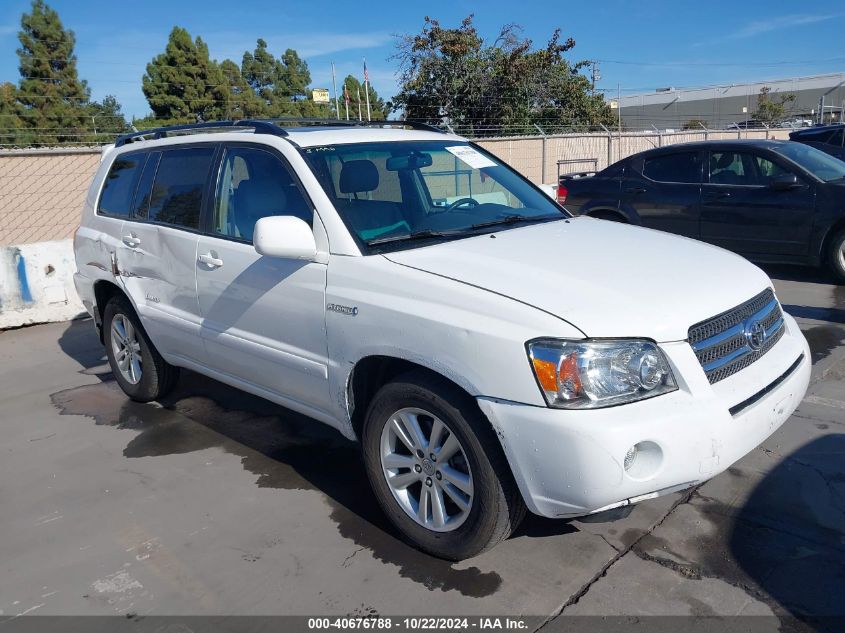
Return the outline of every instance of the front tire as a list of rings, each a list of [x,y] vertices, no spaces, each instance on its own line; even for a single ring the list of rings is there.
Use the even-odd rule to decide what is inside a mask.
[[[118,384],[127,396],[139,402],[147,402],[159,399],[171,391],[178,378],[178,368],[168,364],[151,343],[136,313],[127,299],[116,295],[106,305],[103,317],[104,339],[108,361]]]
[[[827,261],[829,268],[834,275],[838,283],[845,284],[845,229],[842,229],[833,236],[829,244],[827,255]]]
[[[450,382],[422,371],[414,371],[399,377],[381,388],[372,400],[366,416],[362,441],[366,470],[379,504],[406,541],[429,554],[449,560],[463,560],[483,552],[509,536],[525,515],[526,509],[498,440],[473,399]]]

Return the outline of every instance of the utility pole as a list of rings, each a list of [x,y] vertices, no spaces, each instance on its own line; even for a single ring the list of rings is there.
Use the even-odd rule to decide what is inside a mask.
[[[601,79],[600,71],[599,73],[597,62],[593,61],[591,64],[591,86],[592,94],[595,95],[596,89],[596,82]]]
[[[825,99],[823,94],[819,100],[819,111],[818,122],[820,125],[824,124],[824,112],[825,104],[824,106]]]
[[[332,78],[334,94],[334,98],[336,109],[336,117],[339,121],[340,117],[339,104],[336,82],[335,65],[333,61],[331,64],[332,74]]]
[[[617,85],[617,104],[618,126],[618,132],[621,139],[622,128],[621,115],[621,85],[619,82]]]

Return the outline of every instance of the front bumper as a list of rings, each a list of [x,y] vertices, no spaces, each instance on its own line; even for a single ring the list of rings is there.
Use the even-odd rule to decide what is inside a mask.
[[[532,512],[549,517],[579,516],[679,490],[715,476],[757,446],[785,422],[801,401],[809,384],[811,364],[809,347],[792,316],[784,315],[786,330],[781,340],[753,365],[711,386],[688,342],[661,344],[680,386],[676,392],[635,403],[595,410],[566,410],[538,407],[482,397],[477,401],[498,434],[523,497]],[[646,462],[624,469],[625,455],[634,444],[643,447],[637,458]]]

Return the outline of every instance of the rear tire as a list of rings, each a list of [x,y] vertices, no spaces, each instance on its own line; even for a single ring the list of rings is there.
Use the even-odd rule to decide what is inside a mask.
[[[383,386],[371,401],[365,420],[362,441],[365,465],[370,482],[380,506],[408,543],[432,555],[454,561],[472,557],[492,547],[510,535],[524,517],[526,509],[498,440],[472,398],[448,381],[423,371],[412,371]]]
[[[105,308],[103,317],[104,339],[108,361],[117,382],[126,395],[139,402],[147,402],[159,399],[171,391],[178,379],[179,369],[166,362],[152,344],[131,304],[125,297],[115,296],[109,300]]]
[[[845,229],[841,229],[832,237],[828,247],[827,258],[828,267],[839,284],[845,284]]]

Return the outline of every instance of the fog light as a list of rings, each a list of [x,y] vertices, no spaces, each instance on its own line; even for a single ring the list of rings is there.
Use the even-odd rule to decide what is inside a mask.
[[[627,452],[624,459],[624,467],[625,471],[629,471],[634,462],[636,458],[638,453],[638,449],[636,445],[633,445]]]
[[[663,459],[663,453],[661,449],[655,442],[646,440],[637,443],[628,450],[624,459],[624,470],[627,476],[635,480],[643,481],[654,477],[662,467]]]

